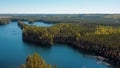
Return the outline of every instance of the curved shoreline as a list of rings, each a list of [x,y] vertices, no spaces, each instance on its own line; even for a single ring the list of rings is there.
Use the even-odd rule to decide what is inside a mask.
[[[98,56],[101,56],[108,59],[104,59],[104,61],[109,63],[113,65],[119,65],[120,63],[120,58],[119,54],[120,52],[116,50],[112,49],[108,49],[107,47],[102,46],[99,44],[95,44],[88,41],[77,39],[79,40],[75,40],[74,36],[65,37],[63,36],[64,37],[60,36],[62,37],[57,37],[57,36],[53,38],[52,42],[50,39],[51,38],[39,39],[38,36],[41,37],[41,34],[40,36],[33,32],[32,32],[28,30],[32,30],[30,29],[29,29],[25,31],[23,31],[27,28],[29,28],[29,25],[22,23],[18,22],[18,24],[23,30],[22,37],[24,42],[34,43],[37,44],[41,45],[41,44],[45,45],[49,45],[51,46],[52,44],[59,43],[69,44],[70,46],[78,50],[91,54]],[[31,27],[33,28],[34,26],[30,26],[31,29]]]
[[[86,53],[89,54],[94,55],[99,59],[106,63],[107,63],[108,67],[110,65],[115,65],[115,66],[120,64],[119,62],[120,62],[119,60],[116,61],[114,57],[114,59],[108,58],[111,56],[105,56],[105,52],[106,53],[110,51],[103,52],[105,51],[101,52],[98,51],[102,50],[102,48],[94,50],[88,49],[91,48],[91,47],[86,48],[88,47],[84,45],[76,46],[74,45],[76,44],[65,43],[61,43],[62,44],[67,44],[76,49]],[[28,41],[23,38],[24,43],[25,42],[32,43],[42,46],[40,45],[44,45],[49,46],[53,44],[43,44],[37,43],[33,41],[28,40],[30,41]],[[55,44],[57,43],[52,43]],[[120,58],[115,58],[118,59]],[[111,55],[110,53],[109,55]],[[101,57],[102,57],[102,58],[101,59]],[[118,62],[118,63],[117,64],[117,62]],[[60,44],[60,43],[59,43],[59,44]]]

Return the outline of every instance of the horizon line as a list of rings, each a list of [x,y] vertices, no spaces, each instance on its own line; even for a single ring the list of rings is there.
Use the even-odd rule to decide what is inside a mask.
[[[120,13],[0,13],[1,14],[120,14]]]

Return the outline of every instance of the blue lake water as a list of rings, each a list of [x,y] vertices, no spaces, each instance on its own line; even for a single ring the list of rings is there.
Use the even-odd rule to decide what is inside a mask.
[[[56,64],[58,68],[108,68],[110,67],[102,63],[98,63],[101,61],[99,60],[98,60],[93,56],[83,54],[76,50],[64,44],[56,44],[51,47],[44,47],[36,46],[35,44],[31,44],[25,43],[22,41],[22,33],[21,29],[17,26],[17,22],[12,22],[9,24],[0,26],[0,68],[19,68],[20,64],[24,64],[26,59],[29,54],[31,55],[32,54],[36,52],[40,54],[46,62],[47,63],[54,64],[52,65]],[[46,24],[42,22],[37,22],[32,25],[45,26],[52,26],[52,24]]]

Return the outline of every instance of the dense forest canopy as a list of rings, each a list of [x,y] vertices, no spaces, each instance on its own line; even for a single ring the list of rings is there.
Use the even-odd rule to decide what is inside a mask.
[[[92,42],[93,43],[100,44],[113,48],[113,47],[118,48],[119,48],[120,44],[119,41],[120,43],[119,33],[120,35],[120,27],[106,26],[98,25],[94,27],[88,27],[79,25],[81,24],[76,23],[72,24],[74,23],[65,23],[55,24],[54,26],[48,27],[31,26],[30,26],[21,22],[19,22],[21,26],[23,29],[23,36],[30,36],[37,39],[37,40],[49,40],[51,44],[55,42],[57,38],[59,39],[61,37],[65,38],[70,38],[71,37],[73,41],[79,40],[83,40]],[[67,40],[67,39],[64,39],[66,40]],[[40,42],[42,41],[38,41]],[[68,39],[69,40],[71,39]]]
[[[10,23],[11,20],[9,19],[3,18],[1,19],[0,17],[0,25],[4,25]]]
[[[4,19],[6,15],[6,18],[10,19],[12,21],[19,21],[17,20],[27,21],[31,22],[40,21],[48,23],[79,23],[83,25],[89,25],[87,26],[92,25],[99,25],[97,24],[104,25],[119,26],[120,24],[120,14],[0,14],[1,18],[0,16],[0,20],[4,15]]]
[[[57,66],[56,65],[52,67],[52,65],[50,64],[46,64],[46,61],[45,63],[44,58],[43,60],[41,56],[38,55],[40,54],[35,53],[31,56],[29,55],[26,60],[26,63],[21,65],[20,68],[57,68]]]
[[[22,28],[23,32],[22,36],[24,41],[26,42],[33,43],[40,45],[41,45],[41,44],[45,46],[46,45],[51,45],[57,43],[63,43],[71,45],[73,47],[77,48],[79,50],[83,50],[87,52],[94,53],[95,55],[99,55],[109,59],[111,63],[120,64],[120,54],[119,56],[120,52],[120,36],[119,38],[120,32],[120,28],[119,26],[115,27],[117,26],[104,25],[106,26],[101,25],[91,26],[87,27],[89,26],[84,26],[79,23],[62,23],[56,24],[53,26],[49,27],[33,26],[26,24],[22,23],[24,22],[19,21],[18,24],[18,25]]]

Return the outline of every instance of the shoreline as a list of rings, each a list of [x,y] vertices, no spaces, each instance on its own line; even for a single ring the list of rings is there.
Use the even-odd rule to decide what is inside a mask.
[[[95,58],[101,61],[101,63],[102,63],[108,66],[111,66],[112,65],[112,66],[120,65],[115,63],[114,59],[112,60],[109,59],[109,58],[107,58],[101,55],[96,54],[96,52],[93,52],[92,50],[84,49],[84,47],[78,47],[77,49],[76,46],[73,46],[73,44],[72,45],[67,43],[67,45],[71,46],[73,48],[77,50],[81,51],[87,54],[87,55],[94,56]],[[29,43],[37,44],[38,46],[41,45],[41,44],[38,43],[34,43],[34,42],[29,42],[23,39],[23,41]],[[49,43],[48,45],[45,44],[46,46],[52,46],[54,43],[51,45]],[[65,43],[55,43],[55,44],[65,44]],[[42,45],[44,45],[43,43]],[[96,63],[98,63],[96,62]],[[91,51],[92,51],[92,52]]]
[[[71,36],[71,35],[67,37],[65,37],[62,35],[58,36],[60,35],[57,35],[51,38],[52,37],[47,37],[45,38],[41,36],[42,34],[37,35],[37,32],[36,34],[37,30],[35,33],[31,31],[33,30],[31,29],[36,29],[38,28],[34,26],[30,26],[26,24],[25,24],[22,22],[18,22],[18,26],[22,29],[23,29],[22,38],[24,42],[32,43],[40,45],[41,44],[45,46],[48,45],[48,46],[52,46],[54,44],[58,43],[67,44],[76,49],[80,51],[82,51],[89,54],[94,55],[108,63],[110,63],[106,65],[109,65],[110,64],[114,66],[115,65],[119,65],[120,63],[120,59],[118,58],[120,58],[119,54],[120,52],[117,50],[107,47],[97,43],[98,44],[92,43],[92,42],[81,39],[77,39],[77,41],[74,35]],[[39,26],[39,30],[37,31],[40,31],[41,26],[40,28]],[[44,29],[46,28],[41,27]],[[108,59],[103,59],[106,58]]]

